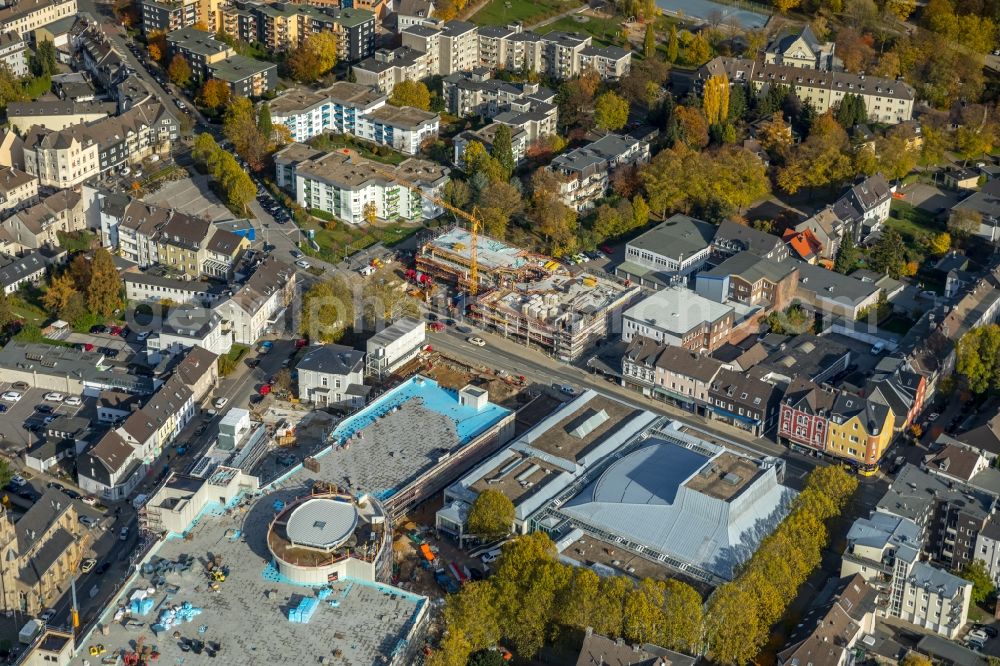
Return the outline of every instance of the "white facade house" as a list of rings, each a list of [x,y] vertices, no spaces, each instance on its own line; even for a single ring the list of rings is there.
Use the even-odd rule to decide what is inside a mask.
[[[613,170],[626,165],[638,165],[647,162],[650,156],[648,143],[626,135],[608,134],[596,141],[566,153],[557,156],[546,168],[556,174],[560,179],[560,192],[563,203],[577,211],[586,210],[594,206],[597,200],[605,195],[610,187],[610,177]]]
[[[431,200],[438,197],[448,180],[449,169],[425,160],[411,158],[395,166],[372,162],[350,151],[321,152],[300,144],[293,144],[275,154],[276,183],[292,193],[297,203],[305,208],[322,210],[349,224],[361,224],[366,222],[366,213],[374,207],[375,217],[385,220],[404,219],[418,221],[439,216],[444,210]],[[412,192],[406,184],[415,184],[424,193]]]
[[[218,356],[226,354],[230,351],[233,341],[232,329],[223,330],[223,319],[218,312],[201,308],[187,308],[179,310],[170,310],[166,318],[161,322],[159,330],[151,334],[146,341],[148,361],[152,364],[158,363],[164,355],[176,355],[198,346]]]
[[[847,536],[848,545],[843,555],[841,570],[841,577],[859,574],[878,591],[877,612],[882,617],[894,617],[942,635],[953,640],[966,624],[971,601],[972,583],[946,571],[919,560],[922,541],[920,527],[911,520],[875,510],[868,518],[860,518],[852,525]]]
[[[291,302],[295,292],[296,274],[293,267],[272,257],[267,257],[257,267],[249,279],[230,296],[216,303],[213,308],[223,319],[222,332],[231,331],[234,342],[251,345],[264,336],[268,329],[276,324],[284,314],[287,306]]]
[[[367,372],[370,376],[383,377],[393,372],[415,357],[424,346],[426,339],[426,326],[423,320],[408,317],[395,322],[372,337],[366,342],[367,360]]]
[[[293,141],[302,142],[327,131],[355,136],[381,145],[388,146],[407,154],[416,154],[424,141],[437,137],[440,123],[440,115],[411,107],[397,107],[388,105],[386,95],[366,85],[339,80],[329,87],[318,91],[294,89],[269,102],[273,123],[288,126]]]
[[[79,456],[77,463],[77,482],[84,492],[112,501],[120,500],[129,496],[144,477],[145,468],[137,457],[132,446],[123,439],[117,431],[111,430],[90,449]]]
[[[353,407],[364,406],[369,388],[363,385],[365,353],[342,345],[330,344],[311,347],[297,365],[299,397],[301,401],[321,406],[347,405]]]

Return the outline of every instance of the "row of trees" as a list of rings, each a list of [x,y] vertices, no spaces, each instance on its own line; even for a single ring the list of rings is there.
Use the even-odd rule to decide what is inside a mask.
[[[264,167],[268,157],[276,148],[291,142],[291,133],[287,126],[280,124],[276,125],[272,122],[269,105],[265,102],[261,104],[256,113],[250,100],[244,97],[236,97],[227,105],[223,120],[223,134],[233,145],[237,153],[242,156],[253,170],[257,171]]]
[[[106,319],[123,306],[123,283],[110,254],[105,248],[97,248],[91,258],[82,253],[75,256],[64,271],[52,278],[41,300],[45,308],[59,318],[71,323],[77,328],[88,328],[100,318]]]
[[[768,639],[770,626],[777,621],[811,570],[820,562],[820,552],[827,540],[825,522],[840,513],[858,482],[837,466],[814,469],[786,519],[763,542],[735,580],[718,588],[710,599],[705,612],[698,592],[682,581],[644,579],[637,584],[625,576],[599,578],[591,569],[560,564],[554,544],[544,533],[537,532],[506,543],[495,573],[488,580],[466,584],[461,592],[448,598],[444,612],[446,631],[440,649],[429,658],[431,666],[465,666],[471,654],[507,639],[521,656],[529,659],[561,628],[592,628],[598,633],[636,643],[652,643],[693,655],[706,647],[716,663],[743,664],[751,662]]]
[[[255,197],[258,190],[247,172],[242,169],[234,156],[229,152],[221,148],[210,134],[204,133],[197,136],[192,151],[192,157],[205,167],[222,189],[228,201],[229,205],[245,212],[248,205]]]

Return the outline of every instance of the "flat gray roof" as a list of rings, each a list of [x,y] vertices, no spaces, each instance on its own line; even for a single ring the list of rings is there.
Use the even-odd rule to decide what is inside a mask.
[[[704,322],[715,322],[734,311],[733,307],[703,297],[695,292],[683,287],[670,287],[656,292],[624,312],[625,316],[676,334],[686,333]]]
[[[657,226],[628,242],[628,246],[642,250],[646,250],[659,255],[676,259],[687,257],[708,247],[713,242],[717,227],[709,223],[681,214],[675,214]]]

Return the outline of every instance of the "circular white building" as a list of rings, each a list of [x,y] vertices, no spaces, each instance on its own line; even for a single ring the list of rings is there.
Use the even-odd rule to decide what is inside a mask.
[[[321,585],[346,577],[374,581],[376,576],[376,563],[384,541],[385,524],[380,509],[371,501],[355,502],[351,496],[338,494],[306,495],[283,507],[274,518],[268,530],[268,546],[280,574],[296,584]]]

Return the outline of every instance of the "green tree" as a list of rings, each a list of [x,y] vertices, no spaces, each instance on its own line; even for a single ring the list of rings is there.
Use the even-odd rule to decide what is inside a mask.
[[[74,298],[79,296],[76,285],[67,272],[51,279],[47,288],[41,299],[44,307],[50,312],[56,313],[62,319],[62,313],[67,309]]]
[[[663,634],[663,608],[665,601],[664,588],[662,582],[658,582],[648,578],[644,578],[633,592],[626,597],[624,609],[624,628],[625,638],[630,642],[639,644],[657,641]]]
[[[258,118],[249,99],[245,97],[239,96],[231,100],[226,109],[223,119],[223,133],[227,139],[231,141],[237,153],[243,157],[254,170],[258,170],[263,167],[267,153],[271,150],[272,146],[267,137],[262,134],[258,128]]]
[[[573,569],[571,579],[565,588],[557,605],[558,613],[557,619],[562,624],[580,629],[594,626],[598,620],[598,613],[600,577],[591,569],[580,567]]]
[[[900,663],[900,666],[932,666],[933,662],[928,657],[910,650]],[[991,663],[989,666],[993,666]]]
[[[50,76],[57,72],[55,49],[52,40],[42,40],[37,43],[35,53],[32,59],[31,64],[32,73],[37,77],[41,77]]]
[[[226,105],[230,98],[230,88],[225,82],[219,79],[211,78],[204,82],[197,96],[197,101],[202,105],[210,109],[216,110]]]
[[[959,339],[956,350],[956,372],[964,378],[970,391],[977,394],[982,394],[991,388],[995,389],[1000,388],[1000,326],[991,324],[970,329]]]
[[[258,111],[257,129],[263,137],[269,138],[273,135],[274,128],[268,101],[265,101],[260,104]]]
[[[853,234],[847,232],[842,239],[835,258],[834,266],[834,270],[843,274],[847,274],[853,271],[857,264],[859,257],[859,252],[856,246],[853,238]]]
[[[487,649],[478,651],[470,656],[467,666],[506,666],[502,653],[496,650]]]
[[[426,111],[430,109],[430,92],[426,85],[422,82],[409,80],[404,80],[394,86],[393,90],[388,102],[395,106],[408,106],[417,108]]]
[[[766,620],[759,611],[759,600],[754,590],[737,581],[722,585],[716,589],[709,602],[706,620],[706,637],[710,654],[714,661],[739,666],[750,663],[756,656],[765,643],[769,627],[762,625]]]
[[[711,48],[704,34],[704,30],[696,34],[688,47],[686,57],[687,63],[691,65],[701,65],[707,62],[711,57]]]
[[[354,300],[351,287],[344,278],[333,278],[314,283],[302,296],[302,313],[300,319],[300,331],[303,337],[322,343],[331,343],[339,341],[354,322]]]
[[[652,58],[656,52],[656,46],[655,31],[652,23],[648,23],[646,26],[644,40],[644,58]]]
[[[640,228],[644,226],[648,223],[650,216],[650,208],[645,199],[640,195],[636,195],[632,200],[633,219],[632,220],[632,228]]]
[[[982,221],[982,215],[977,211],[969,209],[960,208],[952,210],[947,225],[948,230],[958,241],[963,241],[969,238],[978,232]]]
[[[11,479],[13,478],[14,472],[9,461],[5,458],[0,458],[0,486],[5,486],[10,483]]]
[[[492,583],[487,581],[479,581],[466,584],[459,593],[448,596],[443,615],[449,630],[463,633],[469,645],[474,650],[479,650],[496,644],[501,638],[500,630],[501,624],[496,589]]]
[[[859,124],[868,122],[868,115],[863,98],[859,95],[848,93],[841,100],[837,108],[836,119],[845,129],[849,129]]]
[[[656,644],[671,649],[689,654],[699,654],[702,641],[702,630],[704,621],[702,601],[698,592],[688,584],[675,579],[670,579],[665,582],[664,591],[663,615],[661,636],[657,639]]]
[[[971,601],[975,604],[979,605],[986,601],[995,591],[995,586],[991,577],[982,560],[974,559],[963,567],[958,573],[964,579],[973,583]]]
[[[886,274],[895,279],[899,279],[906,261],[905,250],[905,245],[897,231],[888,228],[882,235],[869,252],[869,260],[872,268],[877,271]]]
[[[443,199],[456,208],[463,209],[471,202],[473,194],[471,188],[465,181],[456,179],[451,179],[445,185],[442,191]]]
[[[951,236],[947,231],[933,236],[928,243],[928,248],[934,256],[941,256],[945,254],[950,250],[952,242]]]
[[[676,63],[679,56],[679,43],[676,25],[677,24],[671,23],[668,39],[666,56],[668,61],[672,63]]]
[[[514,522],[515,510],[512,502],[503,492],[495,489],[487,489],[480,493],[470,508],[467,521],[467,529],[470,534],[479,535],[487,537],[501,537],[509,533]]]
[[[168,70],[168,75],[171,81],[176,85],[183,88],[191,80],[192,74],[191,68],[187,61],[182,55],[178,53],[174,56],[169,65]]]
[[[594,119],[598,127],[607,131],[615,131],[624,127],[628,120],[629,112],[629,105],[627,101],[615,93],[609,91],[598,96],[595,103]]]
[[[513,173],[516,165],[513,152],[511,131],[508,125],[501,123],[497,129],[493,142],[492,156],[498,163],[501,168],[504,175],[503,180],[507,181]]]
[[[91,269],[91,278],[86,295],[87,306],[90,312],[98,314],[103,317],[109,317],[122,306],[123,283],[110,254],[105,248],[98,248],[94,253]]]

